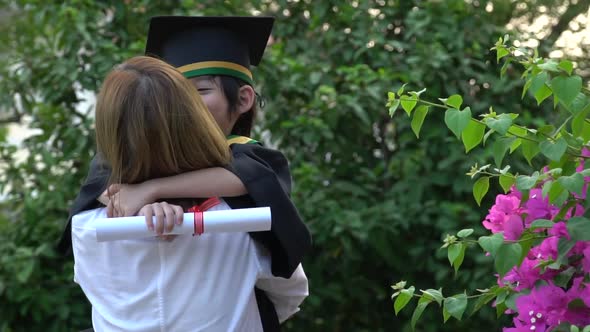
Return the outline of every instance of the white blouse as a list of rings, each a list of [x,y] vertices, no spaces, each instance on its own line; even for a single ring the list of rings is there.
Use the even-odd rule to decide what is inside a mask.
[[[106,242],[97,242],[95,232],[90,223],[93,219],[106,217],[106,208],[84,211],[72,218],[72,239],[75,262],[74,269],[74,279],[81,287],[92,305],[92,321],[95,332],[110,331],[143,332],[224,331],[263,331],[254,292],[255,286],[265,291],[274,304],[280,321],[284,321],[299,310],[299,306],[308,293],[308,282],[300,264],[290,279],[271,276],[270,258],[265,249],[252,240],[248,233],[230,233],[204,234],[200,236],[179,236],[169,243],[155,238]],[[231,209],[224,201],[209,210]]]

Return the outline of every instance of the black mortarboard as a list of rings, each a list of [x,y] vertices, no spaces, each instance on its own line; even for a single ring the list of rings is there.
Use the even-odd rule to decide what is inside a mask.
[[[252,85],[252,75],[249,69],[250,65],[258,66],[264,52],[274,21],[274,17],[202,17],[180,16],[160,16],[151,18],[146,47],[145,55],[158,57],[177,68],[187,78],[204,75],[227,75],[239,78]]]

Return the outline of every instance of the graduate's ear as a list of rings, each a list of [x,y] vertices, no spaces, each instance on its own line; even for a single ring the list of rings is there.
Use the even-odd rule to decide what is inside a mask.
[[[244,85],[239,88],[237,110],[240,115],[249,111],[253,106],[256,98],[256,94],[252,86],[248,85]]]

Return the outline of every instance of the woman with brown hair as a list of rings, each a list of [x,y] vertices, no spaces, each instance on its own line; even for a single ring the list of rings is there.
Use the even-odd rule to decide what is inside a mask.
[[[272,277],[268,253],[246,233],[204,234],[200,237],[180,236],[173,241],[162,241],[156,238],[97,243],[91,221],[107,216],[105,207],[78,213],[72,219],[72,240],[75,262],[75,277],[92,305],[93,329],[99,331],[261,331],[262,327],[254,290],[255,286],[265,291],[277,309],[289,316],[298,311],[298,306],[307,295],[307,280],[300,265],[290,279]],[[135,57],[118,66],[107,76],[98,96],[96,110],[96,135],[98,151],[111,171],[109,183],[139,183],[153,178],[170,176],[193,170],[226,166],[231,158],[225,137],[190,82],[171,66],[157,59],[146,57]],[[141,215],[154,213],[172,227],[171,219],[180,223],[183,210],[198,202],[175,201],[176,204],[158,202],[144,206],[140,211]],[[228,205],[222,200],[212,210],[230,209]]]

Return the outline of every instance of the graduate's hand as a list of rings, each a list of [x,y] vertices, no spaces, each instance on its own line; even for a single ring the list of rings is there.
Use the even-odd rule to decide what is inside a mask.
[[[153,197],[151,189],[147,182],[131,185],[129,184],[113,184],[99,197],[99,201],[108,200],[107,209],[107,217],[123,217],[136,215],[137,212],[144,206],[150,203],[154,202],[155,198]]]
[[[147,228],[151,231],[155,231],[158,237],[165,240],[170,241],[176,237],[176,235],[164,235],[164,233],[168,233],[172,231],[175,225],[181,225],[183,221],[183,216],[184,212],[181,206],[169,204],[165,202],[160,202],[156,203],[148,204],[142,207],[138,213],[139,216],[145,216]],[[153,217],[154,215],[156,218],[156,223],[154,226]]]

